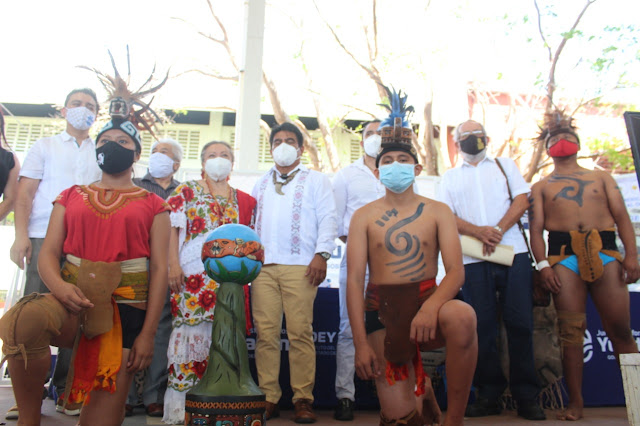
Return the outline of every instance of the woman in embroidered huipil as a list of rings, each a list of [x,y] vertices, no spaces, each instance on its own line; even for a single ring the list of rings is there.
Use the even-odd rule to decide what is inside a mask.
[[[168,347],[169,376],[165,400],[163,422],[177,424],[184,423],[184,408],[186,392],[198,382],[206,368],[211,340],[211,331],[218,284],[206,275],[201,258],[201,251],[207,234],[219,226],[230,223],[239,223],[253,227],[256,200],[246,193],[232,188],[228,182],[234,158],[231,146],[224,142],[214,141],[204,145],[201,154],[203,179],[188,181],[177,187],[174,193],[167,200],[172,210],[170,216],[172,226],[169,257],[169,284],[171,291],[171,307],[173,318],[173,328]]]
[[[48,230],[38,260],[39,273],[52,294],[34,293],[21,299],[0,321],[0,335],[4,341],[3,352],[8,358],[21,424],[39,424],[42,388],[50,363],[49,344],[72,348],[79,328],[77,347],[68,378],[70,384],[65,391],[65,405],[83,403],[79,424],[120,424],[124,417],[125,400],[135,372],[147,368],[153,356],[153,343],[167,288],[167,265],[166,248],[169,243],[169,207],[160,197],[134,185],[131,179],[133,164],[140,156],[141,142],[139,133],[130,121],[114,118],[100,132],[97,139],[96,157],[103,172],[101,180],[88,186],[75,185],[62,192],[55,200]],[[60,258],[66,259],[61,271]]]

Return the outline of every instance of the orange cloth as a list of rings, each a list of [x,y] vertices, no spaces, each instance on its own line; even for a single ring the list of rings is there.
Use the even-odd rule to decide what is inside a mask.
[[[110,331],[89,340],[82,334],[74,357],[72,386],[69,396],[69,402],[76,403],[84,401],[84,405],[89,404],[89,395],[92,390],[106,390],[113,394],[116,389],[116,377],[122,362],[122,330],[119,312],[114,298],[112,298],[113,314],[113,326]],[[113,296],[127,297],[132,291],[130,285],[116,289]]]

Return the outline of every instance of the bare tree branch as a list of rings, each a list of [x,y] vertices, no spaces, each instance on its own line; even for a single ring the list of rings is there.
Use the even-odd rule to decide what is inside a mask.
[[[221,80],[238,81],[239,79],[238,75],[233,76],[225,75],[214,72],[208,72],[203,70],[197,69],[189,69],[191,70],[186,70],[175,75],[174,77],[178,77],[190,73],[198,73],[206,76],[215,78]]]
[[[376,83],[377,87],[381,100],[386,98],[386,94],[385,89],[378,71],[372,63],[370,68],[360,62],[351,51],[347,48],[333,28],[324,17],[320,11],[318,6],[315,0],[312,1],[321,19],[331,33],[338,44],[348,56],[350,56],[355,63],[367,73],[372,80]]]
[[[547,104],[545,110],[548,113],[553,107],[553,96],[556,88],[555,79],[555,71],[560,56],[567,42],[577,27],[584,14],[589,6],[597,0],[587,0],[583,8],[579,14],[570,30],[564,35],[555,52],[551,63],[547,88]],[[542,157],[543,145],[543,141],[539,141],[536,146],[527,172],[525,176],[525,181],[530,182],[535,174],[540,168],[538,165]]]
[[[372,62],[376,60],[377,60],[378,54],[378,41],[377,18],[377,12],[376,10],[377,2],[378,1],[374,0],[372,2],[372,10],[373,14],[372,15],[373,31],[374,53],[373,57],[372,58]]]
[[[546,39],[544,35],[544,33],[542,29],[541,19],[541,15],[539,7],[537,0],[534,0],[534,4],[536,9],[537,15],[538,30],[545,47],[547,48],[550,62],[552,59],[552,53],[551,48]]]
[[[210,0],[206,0],[211,14],[215,20],[221,30],[223,34],[223,45],[227,52],[232,65],[236,71],[239,71],[239,67],[237,65],[229,43],[228,35],[225,27],[222,22],[214,11]]]

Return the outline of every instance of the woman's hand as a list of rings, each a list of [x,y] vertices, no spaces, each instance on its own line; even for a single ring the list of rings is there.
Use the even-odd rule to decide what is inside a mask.
[[[171,291],[176,294],[182,291],[184,280],[184,276],[183,271],[178,261],[170,261],[169,266],[168,284]]]
[[[63,281],[52,290],[52,294],[64,305],[67,310],[76,315],[86,309],[93,308],[94,306],[89,299],[86,298],[81,290],[77,286]]]
[[[141,332],[135,340],[133,346],[129,352],[129,356],[127,362],[127,371],[131,373],[146,369],[151,363],[153,356],[154,340],[154,336],[143,332]]]

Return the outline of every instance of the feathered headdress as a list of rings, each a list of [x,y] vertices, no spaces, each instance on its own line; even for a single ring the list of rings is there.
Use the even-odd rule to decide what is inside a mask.
[[[381,156],[387,152],[400,150],[408,153],[419,163],[417,152],[412,143],[413,131],[409,122],[409,117],[414,111],[413,106],[408,106],[406,102],[408,97],[405,92],[404,95],[400,89],[397,93],[395,89],[391,90],[385,86],[384,87],[388,94],[389,101],[389,105],[383,104],[378,104],[384,107],[389,111],[389,116],[382,121],[379,128],[381,132],[381,148],[376,158],[376,167],[378,167]]]
[[[579,143],[579,138],[576,132],[576,128],[573,124],[574,119],[563,111],[554,106],[554,110],[549,112],[545,113],[543,123],[540,127],[540,132],[537,139],[545,141],[545,143],[552,137],[561,133],[568,133],[576,137]]]
[[[169,73],[167,73],[159,84],[152,85],[156,69],[155,64],[150,75],[138,90],[132,91],[129,87],[131,76],[129,49],[127,45],[127,69],[128,67],[127,80],[123,79],[117,68],[114,58],[110,51],[108,52],[114,72],[114,76],[108,75],[92,67],[82,65],[77,67],[94,72],[109,95],[107,100],[110,101],[109,114],[112,119],[119,119],[132,122],[139,130],[147,130],[155,137],[153,130],[154,125],[156,121],[163,122],[162,118],[149,106],[154,98],[147,102],[142,99],[158,91],[167,82]]]

